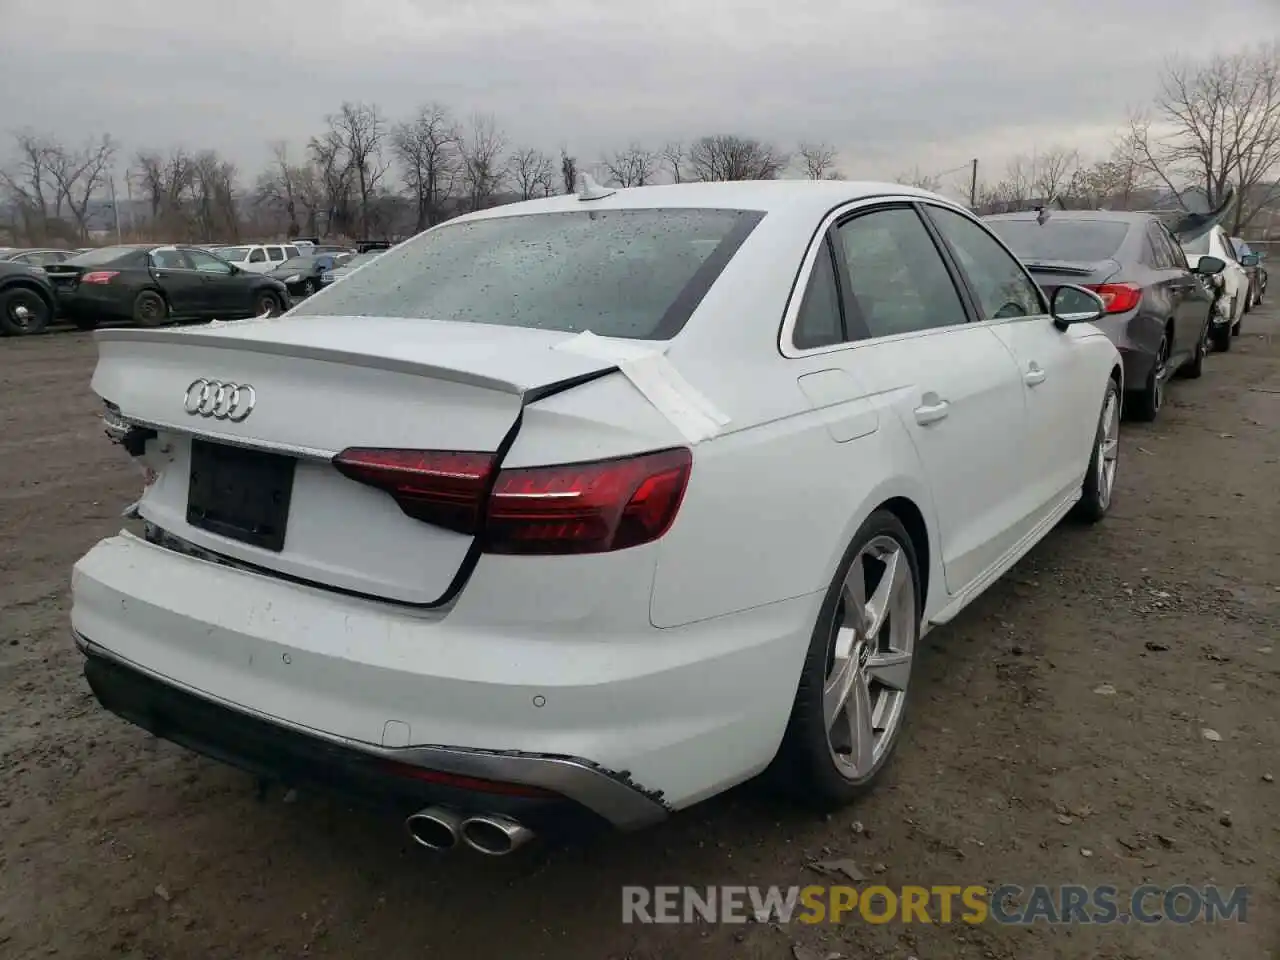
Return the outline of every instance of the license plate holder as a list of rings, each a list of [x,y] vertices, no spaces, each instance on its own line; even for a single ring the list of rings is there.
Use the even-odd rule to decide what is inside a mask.
[[[191,526],[277,553],[282,551],[285,541],[296,461],[293,457],[195,439],[192,443],[186,520]]]

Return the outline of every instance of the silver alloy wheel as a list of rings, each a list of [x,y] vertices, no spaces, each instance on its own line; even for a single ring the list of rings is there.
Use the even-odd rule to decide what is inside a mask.
[[[917,605],[913,573],[903,546],[891,536],[877,536],[860,549],[843,583],[828,648],[828,666],[823,695],[824,720],[829,749],[837,770],[849,780],[864,780],[880,765],[902,722],[915,642]]]
[[[1109,505],[1113,490],[1117,467],[1119,447],[1119,404],[1116,392],[1109,392],[1102,414],[1102,424],[1098,441],[1097,460],[1097,495],[1099,504],[1104,511]]]

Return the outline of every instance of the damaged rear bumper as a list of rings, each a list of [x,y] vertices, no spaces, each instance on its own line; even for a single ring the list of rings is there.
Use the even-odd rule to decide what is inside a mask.
[[[390,748],[352,741],[299,726],[218,699],[156,674],[113,654],[76,632],[75,642],[85,657],[84,674],[101,706],[155,735],[264,779],[285,784],[315,787],[405,815],[428,805],[503,814],[528,825],[543,836],[566,838],[608,831],[638,829],[665,818],[667,807],[620,776],[576,758],[429,746]]]

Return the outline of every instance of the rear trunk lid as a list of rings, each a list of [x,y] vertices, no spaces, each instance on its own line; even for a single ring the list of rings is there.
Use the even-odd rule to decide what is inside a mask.
[[[125,421],[157,431],[142,460],[155,475],[137,507],[143,518],[182,544],[289,577],[363,595],[428,606],[446,598],[468,555],[475,537],[410,519],[388,494],[343,476],[329,461],[348,447],[496,453],[509,447],[526,402],[615,368],[613,363],[553,348],[571,335],[543,330],[398,319],[317,317],[251,321],[186,330],[111,330],[98,333],[100,355],[91,386]]]
[[[1046,294],[1051,296],[1058,287],[1067,284],[1090,286],[1106,283],[1112,280],[1120,273],[1121,264],[1112,258],[1093,262],[1049,260],[1023,260],[1026,266]]]
[[[57,291],[64,292],[73,291],[78,285],[80,279],[89,268],[66,263],[53,263],[44,266],[45,272]]]

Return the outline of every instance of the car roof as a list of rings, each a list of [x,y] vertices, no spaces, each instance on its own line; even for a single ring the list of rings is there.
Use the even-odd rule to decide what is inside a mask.
[[[1145,223],[1155,219],[1153,215],[1145,212],[1090,210],[1049,210],[1049,222],[1055,221],[1088,222],[1119,222],[1131,224]],[[1036,210],[987,215],[984,220],[992,221],[1035,220],[1039,214]]]
[[[588,211],[604,209],[647,209],[668,207],[737,209],[790,214],[820,218],[833,208],[842,204],[879,195],[913,196],[940,201],[954,207],[958,204],[937,194],[904,185],[873,181],[767,180],[670,184],[616,189],[599,199],[583,200],[572,194],[512,203],[466,215],[451,222],[547,212]]]

